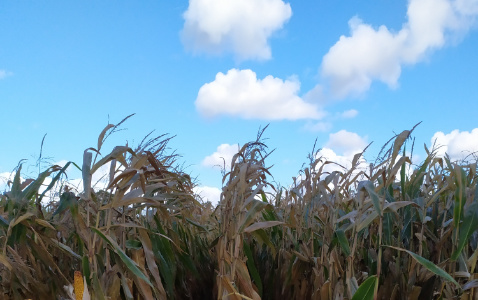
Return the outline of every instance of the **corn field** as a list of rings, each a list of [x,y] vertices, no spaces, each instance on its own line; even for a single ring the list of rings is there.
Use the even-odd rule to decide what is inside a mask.
[[[291,175],[298,174],[290,187],[274,186],[267,158],[270,153],[259,132],[257,139],[244,145],[232,160],[230,169],[224,172],[221,200],[216,208],[204,202],[193,192],[194,180],[177,166],[177,157],[167,153],[169,136],[145,139],[136,149],[119,145],[108,152],[102,148],[105,140],[118,126],[110,124],[100,133],[97,146],[85,150],[81,165],[70,162],[63,166],[52,165],[35,178],[22,180],[20,164],[6,192],[0,195],[0,299],[298,299],[478,299],[478,275],[475,271],[478,254],[478,190],[477,161],[472,157],[466,162],[453,162],[447,157],[437,157],[435,149],[425,149],[428,155],[420,165],[413,166],[406,150],[413,130],[402,131],[385,145],[379,159],[365,168],[361,167],[363,153],[355,154],[351,168],[327,173],[323,167],[333,163],[313,153],[302,171],[292,170]],[[64,180],[69,167],[81,170],[82,186],[76,191]],[[109,167],[105,189],[94,188],[93,175],[103,166]],[[53,191],[59,198],[45,205],[45,196]],[[45,184],[46,178],[52,178],[51,183]]]

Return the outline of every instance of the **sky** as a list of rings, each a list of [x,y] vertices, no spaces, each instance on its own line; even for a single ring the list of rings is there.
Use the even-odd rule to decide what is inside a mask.
[[[415,139],[414,164],[425,157],[424,146],[440,145],[439,154],[448,153],[452,159],[459,160],[478,150],[478,100],[478,0],[339,1],[303,0],[76,1],[0,1],[0,183],[3,187],[20,160],[25,159],[22,177],[34,177],[49,163],[73,161],[81,166],[84,149],[96,146],[98,135],[108,123],[116,124],[129,115],[135,113],[104,145],[103,155],[117,145],[137,146],[148,133],[176,136],[168,145],[182,157],[178,160],[197,181],[197,191],[207,200],[217,202],[223,178],[217,164],[228,163],[239,146],[255,139],[259,129],[269,125],[264,134],[267,146],[274,151],[266,161],[273,176],[270,181],[288,187],[308,159],[316,141],[321,155],[345,165],[350,164],[353,155],[372,143],[364,155],[367,160],[374,161],[381,147],[392,137],[422,121],[412,134]],[[73,170],[69,178],[76,181],[78,174]],[[36,165],[41,153],[43,165]]]

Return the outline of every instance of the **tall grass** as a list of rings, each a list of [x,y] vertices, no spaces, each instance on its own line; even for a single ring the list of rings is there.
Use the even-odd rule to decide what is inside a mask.
[[[146,139],[135,149],[125,146],[117,146],[108,154],[101,156],[104,141],[118,126],[108,125],[100,134],[97,145],[84,151],[83,163],[49,167],[35,179],[22,181],[20,165],[6,193],[0,196],[0,298],[5,299],[361,299],[477,299],[478,276],[475,271],[477,258],[478,200],[476,158],[466,163],[451,162],[448,157],[436,157],[436,150],[427,150],[427,156],[419,166],[413,167],[405,149],[413,130],[403,132],[392,139],[381,160],[362,169],[362,152],[354,157],[351,168],[325,173],[324,166],[332,163],[312,153],[309,164],[302,169],[290,188],[273,186],[267,158],[270,153],[261,139],[262,129],[255,141],[245,144],[232,159],[231,168],[224,175],[221,201],[216,208],[206,205],[193,193],[194,183],[190,176],[177,167],[176,156],[167,153],[168,136]],[[82,170],[83,186],[80,193],[74,191],[62,179],[70,165]],[[106,186],[100,190],[94,188],[92,177],[103,166],[110,166]],[[41,204],[46,192],[54,190],[58,192],[60,200],[47,206]],[[48,176],[53,179],[46,189],[42,186]]]

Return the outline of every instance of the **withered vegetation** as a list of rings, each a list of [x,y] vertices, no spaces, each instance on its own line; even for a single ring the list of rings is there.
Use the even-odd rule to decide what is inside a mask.
[[[70,162],[63,167],[54,165],[41,172],[36,179],[21,180],[21,164],[6,192],[0,196],[0,298],[7,299],[406,299],[478,299],[478,277],[475,269],[478,256],[477,243],[478,216],[477,161],[472,155],[467,162],[453,162],[447,157],[437,157],[435,149],[426,149],[427,156],[419,166],[413,166],[406,150],[413,129],[404,131],[393,138],[378,161],[363,168],[362,152],[355,155],[351,168],[327,173],[323,167],[332,163],[312,152],[309,163],[299,173],[291,187],[274,186],[267,159],[270,153],[262,139],[262,129],[255,141],[245,144],[232,159],[230,170],[225,171],[220,204],[214,208],[192,192],[195,184],[189,175],[177,167],[176,156],[167,153],[168,135],[146,139],[135,149],[125,146],[115,147],[109,154],[100,155],[105,138],[119,127],[109,124],[101,133],[96,148],[85,149],[81,165]],[[76,191],[64,179],[69,166],[81,169],[83,186]],[[91,178],[103,166],[110,166],[104,189],[95,188]],[[45,196],[55,190],[59,198],[45,205]]]

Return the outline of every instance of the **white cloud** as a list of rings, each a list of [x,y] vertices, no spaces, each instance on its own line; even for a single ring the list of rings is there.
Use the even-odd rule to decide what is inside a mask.
[[[306,102],[315,103],[317,103],[323,106],[327,104],[327,99],[324,94],[324,87],[320,84],[318,84],[315,86],[304,95],[303,98]]]
[[[12,183],[16,174],[16,170],[15,172],[4,172],[0,173],[0,194],[11,189],[12,185]],[[52,178],[47,176],[38,190],[39,194],[43,193],[51,182],[52,182]],[[50,190],[49,192],[45,193],[45,195],[42,200],[42,203],[45,204],[49,202],[50,200],[54,198],[54,191]],[[22,176],[20,176],[20,181],[22,184],[25,180],[26,179]],[[37,179],[35,176],[28,176],[28,178],[30,178],[34,180]],[[9,186],[8,181],[11,181]]]
[[[368,90],[373,80],[382,81],[392,88],[396,88],[403,64],[414,64],[424,59],[432,51],[443,47],[448,40],[459,37],[468,31],[475,22],[478,11],[478,1],[474,0],[410,0],[407,12],[408,20],[398,32],[394,32],[382,25],[376,29],[356,17],[352,18],[349,22],[351,32],[350,36],[341,36],[339,40],[323,58],[321,69],[322,76],[330,82],[332,93],[338,97],[344,97],[350,94],[360,94]]]
[[[210,117],[221,115],[239,116],[246,119],[280,120],[283,119],[291,120],[304,119],[321,119],[325,114],[316,105],[306,102],[298,95],[300,84],[297,80],[283,80],[270,75],[262,79],[258,79],[255,72],[249,69],[243,70],[231,69],[225,75],[221,72],[217,73],[215,80],[212,82],[204,84],[200,89],[195,104],[198,111],[205,117]]]
[[[198,186],[193,189],[194,193],[198,195],[205,201],[209,201],[215,206],[219,203],[220,199],[221,191],[219,188],[206,186]]]
[[[331,120],[342,119],[349,119],[353,118],[357,116],[359,112],[358,111],[354,109],[349,109],[351,110],[342,111],[344,112],[334,114],[333,116],[329,116],[329,121],[324,121],[316,122],[308,121],[303,127],[304,130],[314,132],[327,132],[331,130],[333,126]],[[324,111],[323,114],[325,116],[328,114]]]
[[[217,147],[216,152],[204,158],[201,164],[208,167],[215,167],[222,168],[225,166],[227,170],[230,169],[232,158],[239,150],[239,145],[222,144]]]
[[[368,145],[366,137],[362,137],[355,133],[343,130],[333,133],[329,134],[329,140],[326,142],[325,147],[330,148],[342,153],[346,156],[351,156],[362,151]]]
[[[438,148],[437,155],[442,156],[446,153],[449,155],[452,161],[460,160],[464,159],[471,154],[478,151],[478,128],[474,128],[471,132],[467,131],[463,131],[455,130],[447,134],[440,132],[436,132],[433,136],[431,140],[431,145],[436,144],[437,148]]]
[[[329,122],[319,122],[315,123],[309,122],[304,125],[304,129],[308,131],[315,132],[326,132],[332,129],[332,124]]]
[[[290,19],[292,12],[290,5],[280,0],[190,0],[188,9],[183,14],[185,21],[181,34],[183,42],[186,46],[194,51],[213,53],[233,52],[239,60],[251,59],[258,59],[262,60],[271,58],[271,51],[268,41],[272,34],[281,28]]]
[[[5,70],[0,70],[0,80],[12,75],[13,75],[13,73]]]
[[[2,193],[4,191],[9,189],[7,184],[9,180],[13,181],[14,177],[15,174],[10,172],[4,172],[0,173],[0,193]]]
[[[340,117],[346,119],[354,118],[355,117],[358,115],[358,111],[354,109],[350,109],[350,110],[345,111],[340,114]]]
[[[338,132],[329,134],[329,138],[322,149],[317,152],[316,158],[321,160],[322,163],[319,163],[316,167],[317,172],[323,165],[322,171],[324,177],[328,174],[335,171],[346,172],[352,167],[353,159],[356,153],[361,153],[367,145],[366,137],[362,137],[355,133],[342,130]],[[366,169],[367,164],[363,156],[358,162],[357,168],[354,172],[355,175],[360,171]],[[324,165],[322,164],[327,161],[334,162]]]
[[[327,161],[333,162],[336,164],[328,164],[323,167],[322,172],[325,173],[330,173],[334,171],[347,172],[352,167],[352,163],[354,155],[363,151],[362,150],[355,152],[350,152],[346,154],[344,153],[338,153],[328,147],[324,147],[317,153],[316,158],[322,158],[323,163]],[[366,168],[366,162],[362,157],[359,161],[359,164],[355,172],[355,173]],[[317,169],[322,166],[322,164],[318,164]]]
[[[456,0],[454,3],[457,10],[461,13],[469,16],[478,15],[478,1],[476,0]]]

